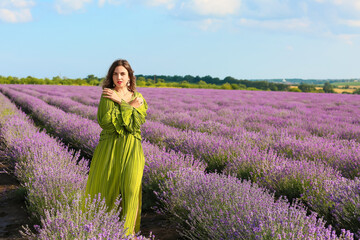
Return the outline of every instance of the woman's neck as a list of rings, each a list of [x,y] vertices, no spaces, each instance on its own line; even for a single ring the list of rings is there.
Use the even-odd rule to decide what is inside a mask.
[[[128,87],[121,87],[123,88],[119,87],[115,87],[114,90],[119,93],[121,94],[125,94],[129,92],[130,91],[126,88]]]

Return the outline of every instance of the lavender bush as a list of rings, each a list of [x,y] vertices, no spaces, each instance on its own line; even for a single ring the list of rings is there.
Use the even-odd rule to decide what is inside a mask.
[[[75,114],[68,114],[57,108],[51,106],[39,99],[23,93],[1,86],[0,90],[27,111],[31,113],[37,120],[44,124],[44,125],[49,132],[54,134],[63,139],[67,142],[71,143],[74,148],[81,149],[84,154],[89,158],[91,158],[93,152],[99,140],[99,135],[101,128],[95,122],[85,118],[83,118]]]
[[[163,182],[167,179],[167,173],[181,168],[191,168],[195,170],[204,171],[206,167],[204,163],[198,160],[193,158],[193,156],[179,153],[176,153],[173,151],[166,152],[165,150],[153,145],[146,141],[142,142],[146,163],[144,169],[143,185],[142,186],[143,194],[143,198],[146,199],[145,204],[142,206],[145,208],[149,208],[154,206],[157,200],[156,196],[154,195],[154,191],[159,191],[159,184]]]
[[[134,236],[125,236],[124,222],[119,217],[119,212],[121,209],[120,198],[115,202],[115,206],[112,210],[108,211],[104,198],[102,200],[100,194],[96,197],[92,199],[88,197],[84,199],[81,194],[77,194],[75,198],[64,203],[58,202],[56,209],[45,210],[45,217],[41,221],[41,229],[38,225],[36,228],[38,232],[37,234],[32,233],[27,225],[22,232],[23,235],[29,239],[97,239],[125,239],[123,240],[133,239]],[[149,239],[142,236],[138,236],[137,239]],[[84,209],[83,205],[87,206]],[[150,236],[152,240],[154,238]]]
[[[42,226],[35,227],[39,232],[33,233],[29,227],[25,227],[22,233],[25,237],[33,239],[52,239],[57,236],[61,239],[78,239],[87,236],[94,239],[107,239],[111,236],[120,240],[124,234],[123,221],[119,221],[118,216],[114,211],[105,212],[105,204],[98,199],[86,199],[90,203],[83,213],[80,209],[87,177],[88,168],[85,160],[76,161],[80,155],[70,151],[61,143],[43,132],[39,132],[26,115],[19,111],[10,101],[0,94],[0,140],[5,147],[1,149],[8,158],[16,161],[15,174],[27,191],[27,206],[34,219],[41,220]]]
[[[142,129],[143,135],[147,140],[169,150],[175,150],[174,155],[189,154],[207,164],[207,168],[237,175],[241,178],[249,178],[279,195],[286,195],[289,199],[299,197],[339,230],[345,228],[357,232],[360,226],[353,212],[346,209],[359,209],[357,202],[352,199],[358,199],[359,193],[352,188],[342,188],[341,201],[327,201],[330,210],[322,211],[321,204],[316,203],[323,201],[324,196],[335,196],[331,188],[321,185],[332,181],[334,186],[341,183],[343,177],[347,177],[350,185],[354,185],[360,173],[359,116],[359,96],[348,96],[340,95],[230,91],[225,92],[220,90],[172,89],[152,89],[142,88],[141,91],[149,104],[149,119]],[[101,92],[100,87],[66,87],[58,86],[54,92],[54,86],[28,86],[36,97],[56,93],[58,97],[77,98],[89,105],[97,99]],[[161,176],[168,170],[172,170],[179,164],[173,159],[167,169],[162,169],[158,163],[150,166],[158,169]],[[167,178],[156,178],[156,169],[151,175],[149,182],[163,181]],[[19,91],[31,91],[21,89],[17,86],[10,86]],[[70,136],[75,129],[65,132]],[[51,121],[44,121],[48,124],[55,124]],[[150,164],[157,162],[154,157]],[[59,100],[58,106],[64,108]],[[82,115],[81,110],[77,114]],[[72,145],[77,143],[73,140]]]
[[[322,215],[332,224],[336,227],[343,227],[350,230],[355,233],[356,238],[360,240],[360,179],[356,177],[353,181],[345,178],[335,180],[326,180],[323,182],[316,183],[312,186],[307,188],[306,194],[304,195],[312,209],[314,209]]]
[[[325,227],[325,223],[322,219],[318,219],[316,213],[312,213],[308,216],[305,208],[297,203],[290,204],[285,200],[281,198],[275,201],[274,196],[267,191],[248,181],[242,181],[234,177],[221,175],[215,173],[207,174],[201,171],[189,169],[181,169],[168,173],[169,179],[161,185],[159,195],[162,204],[161,211],[173,215],[173,221],[177,222],[179,229],[184,237],[188,239],[353,239],[353,233],[343,230],[339,237],[331,227]]]

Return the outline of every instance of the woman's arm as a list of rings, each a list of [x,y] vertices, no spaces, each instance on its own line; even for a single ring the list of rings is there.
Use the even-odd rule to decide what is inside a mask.
[[[127,101],[122,100],[120,105],[121,109],[122,117],[125,127],[129,132],[135,132],[135,131],[140,129],[141,125],[145,123],[145,118],[147,115],[146,110],[147,112],[148,106],[146,101],[143,97],[141,93],[139,93],[139,97],[138,97],[129,103],[125,102]]]
[[[102,95],[99,103],[97,115],[97,119],[99,124],[102,129],[109,130],[113,129],[112,118],[112,112],[115,106],[113,101],[109,99],[104,97],[104,95]]]

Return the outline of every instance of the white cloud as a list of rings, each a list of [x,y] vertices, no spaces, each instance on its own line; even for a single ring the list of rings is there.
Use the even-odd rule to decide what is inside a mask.
[[[246,18],[255,18],[253,17],[260,18],[282,18],[292,16],[299,9],[303,10],[304,6],[303,2],[297,3],[292,3],[287,0],[243,0],[243,6],[241,12],[242,16]]]
[[[360,27],[360,20],[341,20],[340,23],[351,27]]]
[[[98,3],[99,6],[102,7],[106,4],[104,3],[107,3],[111,5],[119,5],[128,1],[124,0],[99,0]]]
[[[99,0],[98,3],[98,4],[101,8],[106,2],[106,0]]]
[[[33,1],[29,0],[2,0],[0,3],[0,20],[6,22],[14,23],[23,22],[27,22],[32,20],[31,7],[32,7],[36,4]]]
[[[202,20],[199,22],[197,24],[200,29],[204,31],[215,31],[219,29],[223,23],[223,20],[212,18],[208,18],[203,20]]]
[[[192,10],[197,13],[201,15],[213,15],[220,16],[231,15],[237,13],[241,5],[241,0],[221,0],[223,1],[215,0],[191,0],[193,1],[188,1],[187,3]]]
[[[360,1],[358,0],[315,0],[316,2],[321,3],[330,3],[338,6],[342,6],[348,8],[359,10],[360,10]]]
[[[33,6],[36,4],[33,1],[29,0],[2,0],[0,3],[0,8],[6,8],[10,7],[19,8],[28,8]]]
[[[32,20],[32,16],[30,10],[31,9],[8,10],[10,9],[0,9],[0,20],[4,21],[5,22],[15,23],[22,22],[27,22]]]
[[[85,6],[85,4],[90,3],[93,1],[91,0],[57,0],[55,4],[55,7],[59,14],[66,14],[71,12],[80,10],[84,8]]]
[[[165,5],[167,9],[172,9],[174,8],[176,3],[175,4],[175,0],[148,0],[147,3],[148,5],[152,6],[156,6]]]
[[[338,34],[340,35],[336,35],[336,37],[348,44],[351,45],[353,45],[354,42],[357,38],[358,40],[360,35],[358,34]]]
[[[247,19],[243,18],[238,21],[239,25],[243,26],[260,28],[272,30],[284,30],[288,31],[299,30],[308,30],[311,24],[310,20],[306,19],[296,19],[274,20],[263,20]]]
[[[190,13],[203,16],[222,16],[231,15],[237,13],[240,7],[242,0],[220,0],[222,1],[216,0],[187,0],[183,1],[177,0],[143,0],[147,5],[152,6],[164,6],[170,10],[176,11],[176,15],[186,14]]]

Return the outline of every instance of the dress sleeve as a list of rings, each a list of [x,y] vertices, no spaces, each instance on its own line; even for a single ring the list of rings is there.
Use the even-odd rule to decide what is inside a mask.
[[[112,131],[114,131],[114,126],[116,131],[116,132],[120,133],[122,129],[121,118],[120,106],[109,99],[104,97],[102,94],[98,108],[97,117],[98,122],[101,128],[105,130]]]
[[[148,107],[147,103],[143,96],[139,93],[139,98],[140,96],[143,100],[143,104],[137,108],[133,107],[125,101],[123,99],[120,106],[123,123],[126,129],[130,132],[134,132],[140,129],[141,125],[145,123],[145,118],[147,115],[146,110],[147,112]]]

